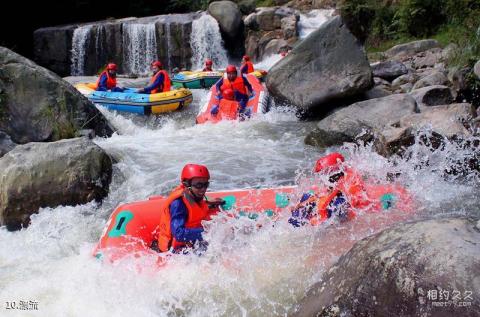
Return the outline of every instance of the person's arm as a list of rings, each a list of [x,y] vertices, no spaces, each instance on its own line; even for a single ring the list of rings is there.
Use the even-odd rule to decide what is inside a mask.
[[[181,198],[180,198],[173,201],[170,206],[171,224],[171,231],[176,240],[180,242],[188,242],[203,241],[202,236],[203,228],[185,228],[185,223],[188,216],[187,209]]]
[[[102,74],[100,78],[99,84],[96,90],[99,91],[108,91],[107,84],[107,78],[106,74]]]
[[[142,89],[139,92],[147,94],[150,94],[152,90],[156,89],[157,87],[159,90],[160,93],[163,89],[160,88],[163,88],[164,76],[163,74],[160,74],[153,83],[146,87]]]
[[[246,77],[242,76],[244,84],[247,88],[247,89],[251,95],[253,93],[253,89],[251,85],[248,81]]]
[[[247,74],[248,72],[248,66],[246,62],[243,66],[241,66],[240,72],[243,76],[243,74]]]
[[[216,85],[216,89],[217,95],[221,95],[221,87],[223,84],[223,78],[222,78],[216,83],[215,87]]]

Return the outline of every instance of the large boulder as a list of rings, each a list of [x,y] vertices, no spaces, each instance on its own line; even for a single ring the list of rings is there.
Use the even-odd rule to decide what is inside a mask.
[[[86,137],[47,143],[31,143],[17,146],[0,159],[0,225],[6,225],[10,229],[16,229],[28,225],[30,215],[38,211],[42,207],[55,207],[61,205],[70,205],[83,204],[95,199],[99,200],[107,195],[112,172],[112,162],[110,158],[103,150]]]
[[[418,53],[426,51],[431,49],[441,47],[438,41],[431,39],[427,39],[425,40],[421,40],[397,45],[391,48],[385,52],[386,56],[392,58],[406,57],[410,57]]]
[[[450,84],[448,79],[443,73],[438,71],[435,71],[430,74],[424,77],[419,80],[414,84],[413,89],[417,89],[429,86],[440,85],[446,85]]]
[[[423,109],[424,107],[442,105],[450,104],[453,100],[453,96],[450,88],[446,86],[438,85],[429,86],[413,90],[410,93],[411,96],[414,97],[418,104],[420,109]]]
[[[480,278],[480,225],[469,219],[459,218],[424,220],[401,224],[364,239],[356,243],[351,250],[340,258],[338,262],[325,273],[321,281],[313,285],[291,316],[299,317],[314,316],[428,316],[444,317],[451,316],[480,316]]]
[[[208,10],[209,14],[217,20],[219,24],[221,31],[227,34],[230,38],[234,38],[241,30],[243,24],[242,21],[242,15],[237,4],[231,1],[217,1],[209,4]]]
[[[388,61],[384,62],[378,62],[370,65],[372,69],[374,77],[379,77],[383,79],[391,81],[400,76],[407,74],[408,70],[404,64],[400,62],[396,61]]]
[[[72,86],[54,73],[11,51],[6,48],[0,47],[0,131],[6,132],[15,143],[19,143],[51,141],[74,137],[77,131],[83,129],[92,129],[100,136],[111,136],[112,130],[104,117],[92,103]]]
[[[380,130],[387,126],[399,122],[402,117],[418,112],[415,100],[410,96],[406,94],[397,94],[381,98],[373,99],[356,103],[336,111],[319,122],[316,129],[306,138],[305,142],[308,144],[321,147],[326,147],[336,145],[340,145],[344,142],[349,142],[354,141],[357,136],[366,131]]]
[[[475,109],[471,104],[465,103],[454,104],[430,107],[426,108],[420,113],[408,115],[400,119],[399,123],[376,132],[375,149],[382,155],[387,157],[396,154],[402,154],[406,148],[414,144],[416,132],[424,128],[431,131],[431,144],[435,144],[440,145],[445,138],[452,140],[471,136],[471,129],[474,124],[474,120],[477,115]]]
[[[480,79],[480,59],[474,66],[474,72],[478,79]]]
[[[269,90],[273,96],[286,101],[304,110],[308,110],[320,107],[334,100],[338,100],[356,95],[368,90],[373,86],[372,73],[363,46],[348,29],[339,15],[338,16],[324,24],[296,46],[288,55],[274,65],[267,76],[266,83]]]

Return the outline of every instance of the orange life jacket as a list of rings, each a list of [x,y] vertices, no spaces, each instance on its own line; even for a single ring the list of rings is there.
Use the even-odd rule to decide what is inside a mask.
[[[236,91],[241,93],[245,95],[247,95],[247,88],[244,83],[243,81],[243,77],[241,76],[237,76],[237,78],[232,82],[227,78],[223,78],[223,83],[220,89],[222,92],[222,94],[225,89],[231,89],[235,92]]]
[[[219,113],[222,117],[222,118],[230,120],[234,120],[237,118],[239,105],[237,101],[232,100],[228,100],[224,98],[220,100],[219,107]]]
[[[251,73],[254,72],[254,67],[252,62],[250,61],[248,61],[243,64],[242,64],[240,69],[243,69],[244,66],[247,65],[247,73]]]
[[[183,202],[186,205],[188,214],[187,220],[185,224],[185,228],[201,228],[202,226],[201,221],[210,219],[210,216],[215,212],[211,212],[205,200],[198,202],[194,201],[189,195],[185,193],[185,187],[181,185],[174,189],[161,207],[159,228],[158,243],[159,250],[162,252],[167,252],[171,247],[177,249],[188,245],[186,243],[177,241],[174,237],[171,231],[171,223],[170,206],[173,201],[181,197]]]
[[[106,70],[102,72],[97,80],[96,84],[95,85],[95,91],[99,86],[101,77],[105,74],[106,74],[107,78],[107,89],[111,90],[112,88],[116,87],[116,83],[117,84],[116,78],[110,76],[110,75],[107,70]]]
[[[171,83],[170,78],[168,74],[165,70],[160,70],[153,76],[152,77],[150,81],[150,84],[154,83],[160,74],[163,74],[164,78],[163,84],[163,88],[161,92],[165,92],[170,91],[171,87]],[[158,88],[151,90],[151,94],[157,93],[160,92]]]

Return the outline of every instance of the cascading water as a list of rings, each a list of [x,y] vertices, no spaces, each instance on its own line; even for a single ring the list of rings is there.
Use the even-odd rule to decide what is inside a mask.
[[[221,215],[206,225],[205,239],[210,243],[204,256],[186,255],[173,255],[164,268],[148,266],[149,258],[129,259],[113,264],[100,262],[91,254],[109,215],[118,204],[144,199],[153,194],[167,194],[179,181],[179,172],[186,162],[206,163],[212,173],[211,190],[218,190],[258,186],[276,186],[296,183],[305,188],[312,182],[311,168],[322,152],[304,144],[304,137],[316,124],[299,121],[289,109],[278,109],[245,122],[221,122],[217,124],[194,125],[194,118],[199,106],[206,101],[208,92],[195,90],[194,103],[183,111],[160,117],[125,116],[101,108],[102,112],[120,133],[106,139],[98,138],[94,141],[116,160],[110,192],[101,205],[94,203],[71,207],[43,208],[33,218],[29,228],[11,233],[0,227],[0,299],[2,303],[16,301],[37,301],[40,314],[49,316],[285,316],[328,267],[355,242],[384,228],[401,218],[415,219],[429,213],[438,214],[465,213],[478,210],[480,203],[478,175],[473,172],[462,178],[445,175],[444,171],[455,160],[468,159],[473,151],[448,143],[440,149],[432,149],[420,136],[408,154],[409,160],[398,158],[387,159],[378,155],[369,147],[348,145],[326,151],[340,150],[347,158],[347,162],[364,175],[384,181],[391,175],[398,175],[397,182],[413,193],[417,205],[415,214],[403,214],[393,210],[385,213],[367,214],[359,213],[357,219],[347,223],[329,222],[317,227],[294,228],[287,222],[288,212],[275,220],[262,216],[255,222],[246,218],[235,219]],[[25,311],[4,309],[5,316],[26,316]]]
[[[73,35],[72,39],[71,62],[71,74],[74,76],[78,76],[85,75],[86,51],[88,47],[91,40],[91,31],[94,25],[85,25],[87,26],[82,26],[75,29]]]
[[[221,69],[227,66],[228,62],[227,53],[223,45],[223,41],[221,36],[219,27],[217,22],[214,18],[207,14],[203,14],[201,17],[193,21],[192,26],[192,32],[190,38],[190,43],[192,50],[192,69],[196,70],[203,68],[204,61],[208,58],[212,60],[215,69]]]
[[[302,39],[308,36],[312,32],[319,28],[321,25],[327,21],[333,16],[334,10],[322,9],[318,9],[316,10],[312,10],[305,14],[300,14],[300,18],[298,26],[299,28],[299,37]]]
[[[167,40],[166,43],[167,52],[168,62],[168,69],[170,69],[171,71],[173,64],[172,66],[171,56],[172,56],[171,52],[172,48],[171,33],[171,27],[170,23],[166,23],[165,28],[165,36]]]
[[[123,60],[124,72],[139,75],[145,75],[149,73],[150,62],[158,59],[157,52],[156,29],[154,23],[145,24],[131,23],[125,23],[122,25],[123,31]]]

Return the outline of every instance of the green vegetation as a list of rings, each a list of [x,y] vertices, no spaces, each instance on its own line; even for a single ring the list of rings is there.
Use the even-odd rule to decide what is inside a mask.
[[[424,38],[435,38],[443,45],[454,42],[460,47],[452,58],[448,61],[450,65],[459,66],[472,66],[475,61],[480,59],[480,0],[343,0],[341,6],[341,13],[345,21],[354,34],[364,42],[369,52],[376,52],[383,51],[397,44]]]
[[[275,6],[275,4],[273,0],[257,0],[256,3],[256,7],[264,7]]]

